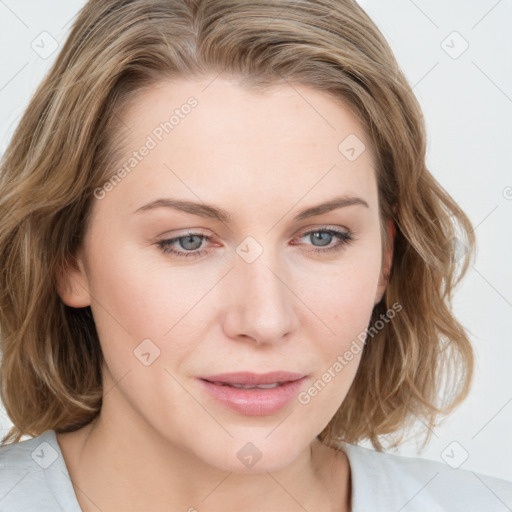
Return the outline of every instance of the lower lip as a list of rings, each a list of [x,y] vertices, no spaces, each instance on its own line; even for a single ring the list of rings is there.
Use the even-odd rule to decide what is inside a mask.
[[[294,381],[288,382],[274,388],[266,389],[257,388],[249,389],[236,388],[225,385],[219,385],[200,379],[199,380],[205,389],[217,400],[232,410],[244,415],[253,416],[258,416],[269,415],[277,412],[286,406],[298,393],[306,377]]]

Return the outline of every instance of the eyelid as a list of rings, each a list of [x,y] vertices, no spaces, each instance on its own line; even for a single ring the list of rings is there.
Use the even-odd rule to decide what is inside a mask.
[[[303,228],[299,231],[299,235],[295,236],[303,236],[312,232],[325,231],[334,231],[342,233],[343,232],[350,234],[351,230],[348,228],[343,226],[327,225],[323,225],[317,226],[310,226]]]
[[[216,235],[212,235],[202,228],[186,228],[181,232],[171,234],[167,231],[157,237],[158,238],[168,240],[180,238],[188,236],[203,236],[211,240],[211,239],[216,238]],[[301,237],[312,232],[325,231],[330,231],[343,232],[347,234],[353,234],[352,230],[344,226],[316,225],[303,227],[297,234],[293,235],[292,239],[294,238]]]

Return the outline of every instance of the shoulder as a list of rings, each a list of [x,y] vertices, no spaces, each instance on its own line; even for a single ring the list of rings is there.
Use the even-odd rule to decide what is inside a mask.
[[[49,430],[39,436],[16,443],[0,446],[0,510],[7,512],[27,511],[52,511],[61,509],[68,510],[81,510],[75,507],[74,498],[74,492],[63,457],[56,439],[55,431]]]
[[[444,463],[418,458],[405,457],[375,451],[358,446],[343,443],[341,446],[349,458],[352,481],[353,512],[368,512],[372,510],[400,510],[404,512],[422,511],[437,512],[463,512],[477,511],[496,512],[512,510],[512,482],[462,469],[455,469]]]

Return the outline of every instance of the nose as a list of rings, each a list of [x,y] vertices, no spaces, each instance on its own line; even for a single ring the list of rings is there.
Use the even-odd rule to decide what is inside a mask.
[[[255,262],[248,263],[239,257],[235,258],[234,268],[230,273],[229,280],[225,284],[229,298],[226,304],[226,309],[224,319],[224,330],[226,335],[233,339],[244,340],[259,344],[275,344],[280,342],[293,331],[297,323],[297,319],[294,307],[297,301],[289,284],[288,272],[283,269],[283,265],[278,265],[275,258],[270,257],[265,250]]]

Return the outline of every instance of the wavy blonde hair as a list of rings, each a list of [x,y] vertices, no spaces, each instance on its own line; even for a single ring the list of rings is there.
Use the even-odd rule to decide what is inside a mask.
[[[132,0],[91,0],[82,8],[61,51],[25,112],[0,163],[0,268],[1,398],[13,425],[1,443],[18,442],[23,435],[36,436],[50,428],[62,433],[84,427],[99,414],[102,403],[102,352],[90,309],[65,306],[57,291],[57,280],[80,246],[89,220],[94,188],[104,185],[122,146],[115,136],[120,113],[137,98],[137,92],[165,79],[224,75],[253,90],[290,82],[305,84],[343,101],[355,111],[367,134],[375,152],[383,251],[389,247],[386,225],[391,218],[396,229],[393,262],[386,292],[373,311],[371,325],[397,303],[403,308],[365,347],[355,380],[340,408],[318,438],[328,445],[340,439],[353,443],[369,439],[377,450],[383,450],[382,441],[407,430],[417,417],[430,428],[438,415],[451,411],[467,395],[473,370],[473,354],[467,333],[451,312],[452,292],[469,267],[475,248],[475,237],[468,217],[425,167],[426,134],[421,109],[386,40],[362,8],[354,0]],[[461,240],[467,248],[461,259],[454,257],[454,242]]]

